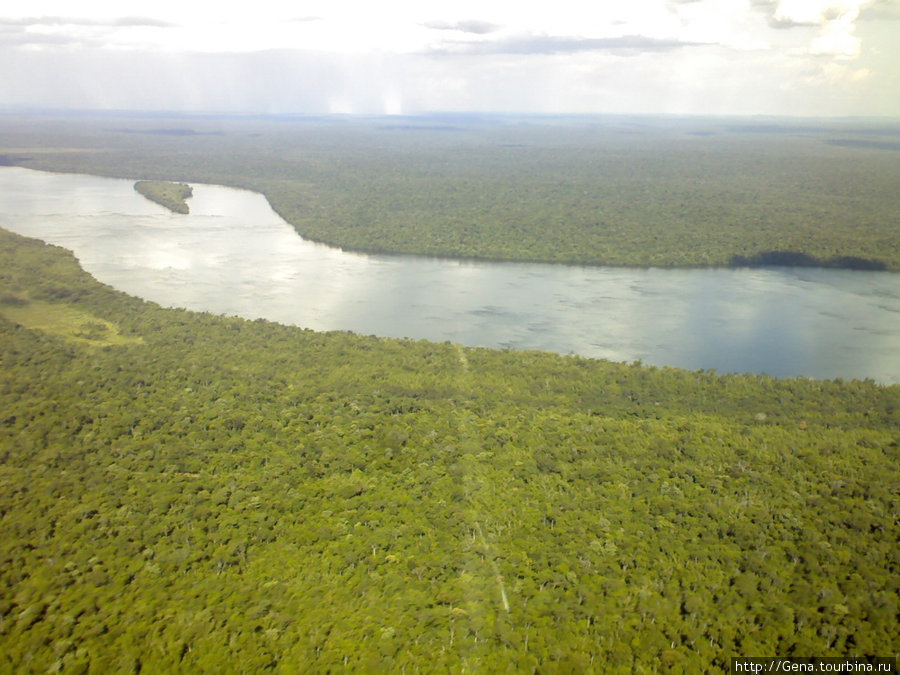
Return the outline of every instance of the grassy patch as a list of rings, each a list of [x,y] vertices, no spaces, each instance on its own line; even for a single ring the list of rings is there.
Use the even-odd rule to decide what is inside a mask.
[[[19,296],[7,294],[0,301],[0,314],[13,321],[30,329],[36,329],[48,333],[61,336],[77,342],[99,346],[106,346],[141,343],[142,338],[121,335],[116,324],[69,305],[38,300],[28,300]]]

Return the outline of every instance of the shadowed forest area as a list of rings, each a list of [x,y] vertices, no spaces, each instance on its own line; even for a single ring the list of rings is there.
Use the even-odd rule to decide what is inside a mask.
[[[454,115],[361,118],[71,115],[65,116],[0,117],[0,162],[35,168],[138,179],[213,183],[258,190],[303,237],[348,249],[456,257],[639,266],[714,266],[792,264],[900,270],[900,236],[895,221],[900,208],[900,155],[895,148],[900,128],[890,122],[640,117],[533,117]]]
[[[0,230],[0,669],[16,672],[208,672],[254,671],[642,672],[725,671],[733,655],[896,655],[900,649],[900,388],[866,381],[820,381],[661,368],[528,351],[504,351],[306,329],[158,307],[92,280],[66,250]],[[624,264],[711,265],[783,251],[821,262],[847,257],[900,269],[896,227],[898,154],[892,149],[832,141],[891,137],[891,128],[866,134],[856,127],[733,128],[733,122],[642,122],[627,118],[572,124],[488,118],[380,119],[366,120],[102,117],[0,121],[2,161],[37,168],[159,180],[221,183],[258,190],[305,236],[353,247],[434,254]]]

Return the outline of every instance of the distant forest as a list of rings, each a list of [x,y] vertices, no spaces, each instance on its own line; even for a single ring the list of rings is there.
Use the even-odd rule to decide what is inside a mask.
[[[0,163],[127,178],[216,183],[257,190],[302,236],[348,249],[455,257],[644,266],[812,265],[900,271],[900,190],[900,126],[891,122],[625,117],[528,117],[459,115],[363,118],[69,115],[57,117],[0,115]]]

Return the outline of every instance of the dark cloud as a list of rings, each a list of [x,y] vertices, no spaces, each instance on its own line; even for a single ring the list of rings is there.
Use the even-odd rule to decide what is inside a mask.
[[[775,16],[778,6],[777,0],[751,0],[750,7],[764,14],[770,28],[781,30],[797,28],[807,28],[820,25],[820,22],[799,22],[788,19],[778,18]]]
[[[40,34],[30,33],[23,30],[12,29],[5,26],[0,26],[0,47],[21,47],[29,45],[38,46],[82,44],[83,40],[75,40],[69,36]]]
[[[473,43],[456,43],[455,48],[439,51],[437,53],[478,54],[497,54],[544,55],[600,51],[614,52],[627,55],[648,52],[664,52],[692,46],[704,46],[709,43],[688,42],[673,40],[667,40],[638,35],[604,38],[578,38],[562,36],[545,36],[514,37],[502,40]]]
[[[431,29],[440,30],[456,31],[479,35],[493,33],[501,27],[493,23],[472,19],[474,20],[463,20],[456,22],[435,21],[425,22],[424,26]]]
[[[767,22],[770,28],[781,30],[797,28],[807,28],[820,25],[820,22],[799,22],[788,19],[777,18],[773,15],[767,16]]]
[[[56,16],[42,16],[15,19],[0,17],[0,46],[11,47],[62,45],[98,46],[103,43],[95,37],[87,37],[83,34],[79,35],[65,35],[59,32],[44,32],[39,29],[63,27],[81,27],[107,29],[134,27],[170,28],[177,25],[148,17],[130,16],[101,20],[93,20],[80,18]]]
[[[93,20],[81,18],[54,16],[43,16],[41,17],[29,17],[18,19],[12,19],[0,17],[0,26],[30,27],[35,26],[87,26],[110,27],[127,27],[131,26],[150,27],[174,27],[176,24],[148,17],[133,16],[104,20]]]
[[[127,27],[131,26],[140,27],[154,27],[165,28],[176,27],[177,24],[147,17],[132,16],[113,19],[110,25],[118,27]],[[107,24],[99,23],[95,25],[105,25]]]

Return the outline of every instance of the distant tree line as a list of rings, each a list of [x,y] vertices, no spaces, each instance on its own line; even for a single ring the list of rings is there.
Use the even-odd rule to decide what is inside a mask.
[[[437,125],[386,125],[376,120],[197,118],[187,130],[183,117],[161,127],[161,119],[69,118],[0,116],[0,140],[11,163],[34,168],[169,181],[219,183],[263,192],[275,209],[306,238],[353,250],[457,257],[589,264],[677,267],[790,264],[900,270],[900,234],[895,221],[900,208],[900,154],[880,146],[895,141],[896,127],[831,129],[827,124],[741,126],[724,121],[472,119]]]

